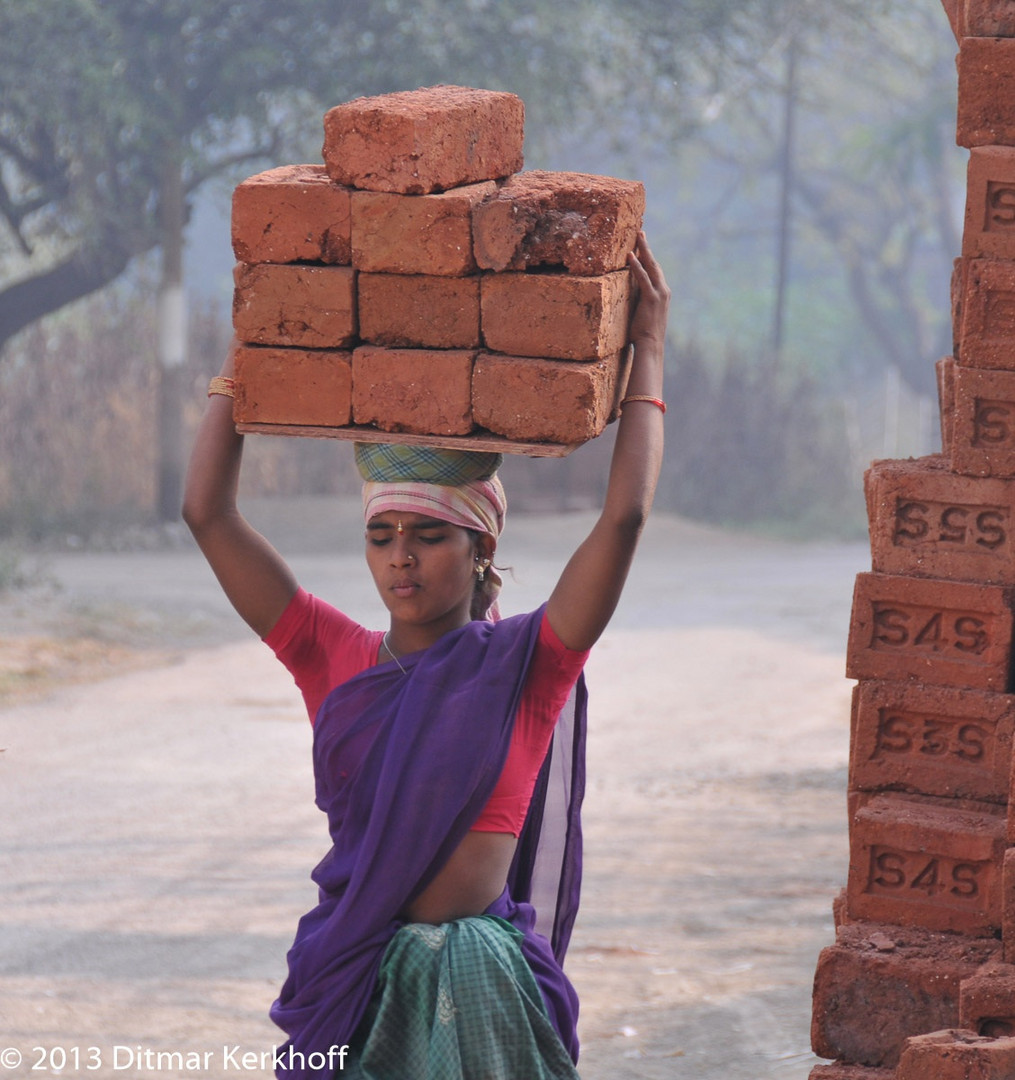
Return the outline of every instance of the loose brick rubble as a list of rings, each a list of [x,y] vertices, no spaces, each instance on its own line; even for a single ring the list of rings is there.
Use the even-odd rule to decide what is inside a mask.
[[[895,1080],[1011,1080],[1015,1075],[1015,1037],[989,1038],[965,1030],[947,1030],[914,1037],[907,1041],[895,1074]]]
[[[813,1049],[819,1057],[871,1068],[895,1068],[908,1037],[958,1026],[960,987],[963,980],[976,974],[985,963],[998,960],[999,944],[988,938],[971,938],[919,928],[867,923],[853,923],[838,927],[836,943],[822,950],[816,967],[811,1033]]]
[[[959,1022],[961,1027],[986,1037],[1015,1036],[1015,968],[1007,964],[998,964],[985,967],[975,975],[963,980],[960,987]]]

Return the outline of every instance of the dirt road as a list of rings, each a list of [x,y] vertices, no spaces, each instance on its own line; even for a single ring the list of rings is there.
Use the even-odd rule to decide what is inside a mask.
[[[298,916],[315,901],[308,871],[326,850],[324,821],[312,805],[308,728],[289,678],[236,621],[192,547],[159,551],[51,556],[37,588],[0,600],[0,662],[43,665],[31,694],[12,694],[0,712],[0,1077],[271,1076],[258,1060],[278,1038],[266,1012],[284,974],[284,959]],[[846,875],[845,799],[849,685],[841,673],[853,577],[870,563],[864,544],[796,545],[744,539],[661,517],[651,525],[621,610],[588,666],[592,702],[584,900],[568,967],[582,997],[583,1080],[805,1080],[814,1061],[808,1050],[810,991],[817,952],[832,940],[831,904]],[[381,615],[362,566],[354,512],[341,517],[332,504],[251,504],[249,511],[287,554],[305,585],[374,624]],[[588,517],[512,519],[500,553],[516,570],[504,593],[508,613],[540,603]],[[77,659],[46,668],[45,647]]]

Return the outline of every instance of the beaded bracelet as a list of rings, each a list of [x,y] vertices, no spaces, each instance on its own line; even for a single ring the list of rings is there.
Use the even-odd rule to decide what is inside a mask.
[[[662,399],[649,395],[630,395],[622,400],[620,404],[621,408],[630,402],[643,401],[652,404],[658,408],[665,414],[667,407],[665,403]]]
[[[235,382],[233,378],[217,376],[211,379],[208,388],[208,396],[220,395],[232,398],[235,397]]]

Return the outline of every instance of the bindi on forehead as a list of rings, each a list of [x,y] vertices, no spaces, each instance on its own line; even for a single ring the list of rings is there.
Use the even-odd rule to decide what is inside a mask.
[[[376,518],[372,519],[367,525],[368,532],[391,531],[401,535],[407,532],[412,532],[422,530],[430,530],[450,527],[450,523],[441,519],[425,517],[416,515],[412,519],[397,517],[387,520]]]

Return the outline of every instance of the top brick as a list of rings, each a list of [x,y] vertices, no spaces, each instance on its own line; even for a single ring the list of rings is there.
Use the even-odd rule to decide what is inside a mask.
[[[325,115],[323,156],[328,173],[335,182],[364,190],[417,194],[427,194],[482,181],[504,178],[521,169],[523,163],[524,103],[514,94],[454,86],[440,86],[357,99],[332,108]]]

